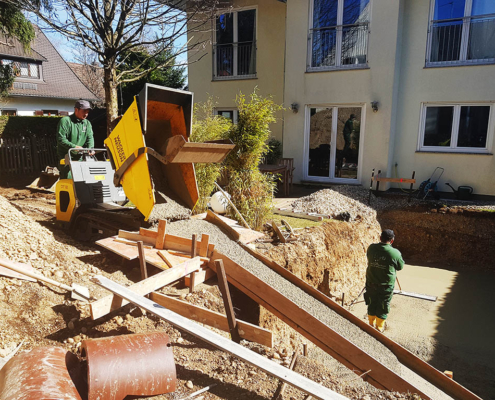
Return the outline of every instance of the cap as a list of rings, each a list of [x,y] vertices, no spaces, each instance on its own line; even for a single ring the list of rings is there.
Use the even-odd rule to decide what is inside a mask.
[[[76,108],[83,109],[91,109],[91,106],[89,102],[85,100],[77,100],[74,107]]]
[[[395,235],[393,230],[389,229],[386,229],[382,231],[380,239],[384,242],[388,242],[395,238]]]

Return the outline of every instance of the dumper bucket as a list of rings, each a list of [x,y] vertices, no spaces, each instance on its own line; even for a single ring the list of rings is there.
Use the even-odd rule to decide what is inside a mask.
[[[56,183],[59,179],[59,170],[55,167],[46,167],[45,170],[41,172],[39,177],[34,180],[31,184],[27,186],[27,188],[37,190],[55,193],[55,189]]]
[[[157,200],[156,193],[178,201],[192,210],[198,199],[198,191],[193,163],[214,163],[222,161],[235,145],[226,142],[204,143],[189,143],[192,126],[193,93],[164,87],[147,83],[135,101],[131,105],[105,143],[111,154],[116,171],[115,178],[122,186],[126,195],[148,220]]]

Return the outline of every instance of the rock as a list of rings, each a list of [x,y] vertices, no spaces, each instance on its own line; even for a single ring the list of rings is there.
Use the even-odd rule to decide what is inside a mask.
[[[251,376],[254,376],[258,374],[253,370],[251,370],[247,373]]]
[[[75,340],[73,338],[69,338],[68,337],[67,342],[71,344],[75,343]]]
[[[74,330],[75,326],[73,321],[70,321],[67,325],[67,326],[70,330]]]
[[[180,344],[184,342],[184,339],[181,337],[179,337],[176,342]]]
[[[280,355],[276,352],[275,352],[272,357],[272,359],[277,359],[277,360],[281,359]]]
[[[31,260],[36,260],[38,259],[38,255],[37,254],[33,252],[29,257]]]
[[[191,382],[193,381],[187,381],[185,385],[188,389],[193,389],[194,387],[193,383]]]
[[[86,327],[82,327],[81,330],[82,333],[86,333],[87,332],[87,328]]]
[[[118,325],[122,325],[123,321],[124,321],[122,317],[121,316],[117,316],[116,318],[115,316],[115,321]]]
[[[58,278],[62,278],[64,277],[64,273],[61,271],[59,270],[55,272],[54,275],[54,276]]]
[[[181,294],[180,297],[181,300],[185,300],[187,295],[185,294]]]

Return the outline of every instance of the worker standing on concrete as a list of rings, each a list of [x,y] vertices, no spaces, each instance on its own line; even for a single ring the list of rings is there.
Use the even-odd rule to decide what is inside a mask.
[[[394,231],[387,229],[381,232],[380,243],[371,244],[367,251],[368,265],[366,273],[366,290],[364,294],[365,301],[368,307],[368,314],[369,324],[376,327],[381,333],[385,328],[385,321],[390,311],[390,304],[392,299],[396,276],[396,271],[402,270],[405,264],[400,251],[392,247],[395,237]]]
[[[94,148],[94,142],[92,126],[90,122],[87,119],[91,106],[89,102],[85,100],[78,100],[75,104],[73,114],[62,118],[59,122],[57,128],[57,155],[59,160],[63,160],[67,154],[70,148]],[[59,164],[60,179],[71,178],[69,165],[63,165]],[[77,160],[77,155],[72,158]]]

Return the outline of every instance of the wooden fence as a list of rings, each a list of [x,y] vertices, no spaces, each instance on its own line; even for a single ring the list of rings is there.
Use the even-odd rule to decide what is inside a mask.
[[[56,143],[54,138],[38,137],[33,136],[28,138],[21,137],[17,138],[0,139],[0,174],[33,174],[45,169],[46,166],[58,166],[58,161],[56,151]]]

